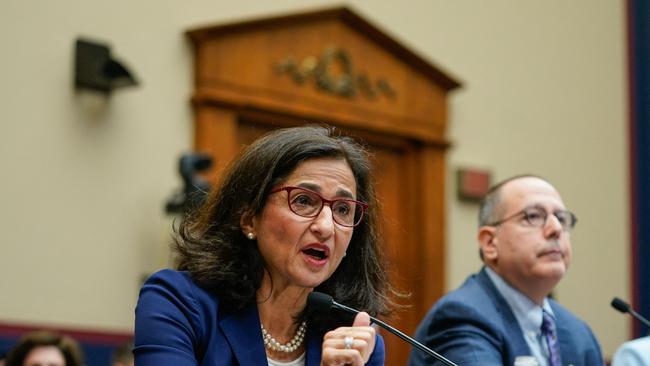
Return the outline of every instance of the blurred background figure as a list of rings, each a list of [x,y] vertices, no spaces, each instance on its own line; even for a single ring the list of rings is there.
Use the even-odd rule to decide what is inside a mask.
[[[613,357],[612,366],[650,366],[650,336],[645,337],[633,340],[623,343],[617,350]]]
[[[133,342],[128,342],[123,344],[116,348],[113,354],[111,366],[134,366],[134,359],[132,351],[133,347]]]
[[[37,331],[26,334],[22,337],[16,345],[7,355],[5,362],[5,366],[80,366],[84,365],[82,352],[77,342],[70,337],[53,332],[47,331]]]

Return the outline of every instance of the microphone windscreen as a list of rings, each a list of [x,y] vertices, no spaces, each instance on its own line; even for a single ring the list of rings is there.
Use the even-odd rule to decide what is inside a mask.
[[[629,310],[629,304],[617,297],[614,297],[611,302],[611,306],[617,310],[623,313],[627,313]]]
[[[311,311],[319,312],[324,311],[329,311],[333,304],[333,298],[326,294],[318,292],[312,292],[308,295],[307,302],[308,306]]]

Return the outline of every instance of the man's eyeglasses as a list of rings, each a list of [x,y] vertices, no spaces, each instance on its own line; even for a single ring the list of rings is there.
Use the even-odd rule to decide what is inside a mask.
[[[361,224],[365,210],[369,207],[366,203],[350,199],[336,199],[332,200],[324,199],[320,194],[305,188],[288,186],[271,191],[270,194],[282,191],[287,191],[288,205],[291,211],[299,216],[311,218],[318,216],[322,210],[324,205],[328,204],[331,208],[333,220],[339,225],[347,227],[353,227]]]
[[[523,215],[524,220],[531,226],[538,227],[543,227],[546,223],[549,213],[544,209],[540,207],[530,207],[532,208],[527,208],[512,215],[488,225],[486,226],[497,226],[509,220]],[[577,222],[576,216],[571,212],[567,210],[557,210],[552,213],[561,225],[564,231],[569,231],[574,227]]]

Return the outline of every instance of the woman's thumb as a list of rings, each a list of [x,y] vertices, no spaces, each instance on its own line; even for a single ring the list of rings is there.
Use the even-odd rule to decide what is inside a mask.
[[[353,323],[353,326],[369,326],[370,324],[370,317],[368,313],[364,312],[359,312],[356,316]]]

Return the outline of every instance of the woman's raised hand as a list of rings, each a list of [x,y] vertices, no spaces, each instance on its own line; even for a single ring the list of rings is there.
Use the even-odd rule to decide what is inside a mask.
[[[370,316],[365,312],[360,312],[355,318],[353,325],[350,327],[340,327],[325,334],[322,346],[322,353],[321,366],[336,366],[345,365],[362,366],[368,361],[374,349],[376,336],[375,329],[370,326]]]

